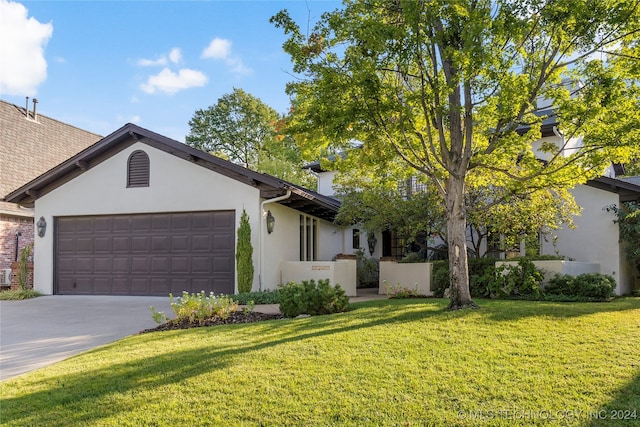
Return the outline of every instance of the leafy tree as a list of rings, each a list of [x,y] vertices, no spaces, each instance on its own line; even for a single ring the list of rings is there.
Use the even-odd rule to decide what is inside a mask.
[[[234,88],[232,93],[223,95],[216,104],[205,109],[198,109],[189,123],[190,131],[185,140],[188,145],[221,157],[256,171],[270,174],[294,183],[313,188],[315,184],[314,176],[301,169],[302,163],[300,155],[291,137],[279,133],[284,121],[276,111],[257,98],[241,89]]]
[[[236,265],[238,286],[238,290],[240,293],[247,292],[251,292],[254,277],[253,254],[253,248],[251,242],[251,227],[249,221],[249,217],[244,208],[243,210],[237,232]]]
[[[621,206],[611,205],[606,208],[609,212],[613,212],[617,218],[615,222],[618,223],[620,232],[620,240],[623,244],[623,249],[628,260],[633,263],[637,272],[640,272],[640,202],[626,202],[621,204]]]
[[[640,133],[638,71],[634,58],[638,58],[639,5],[635,0],[440,0],[428,1],[346,0],[341,10],[324,14],[307,36],[283,9],[271,21],[289,36],[283,47],[291,56],[300,79],[287,85],[294,109],[289,128],[306,153],[323,155],[326,150],[350,148],[354,140],[363,142],[365,149],[358,151],[360,169],[382,172],[392,157],[399,158],[416,173],[428,178],[441,195],[446,213],[451,289],[450,309],[477,307],[470,297],[466,241],[467,211],[466,194],[472,189],[498,187],[519,193],[545,188],[561,192],[603,172],[606,163],[627,161]],[[541,137],[541,124],[552,115],[557,116],[559,143],[533,144]],[[543,99],[552,100],[553,112],[543,105]]]

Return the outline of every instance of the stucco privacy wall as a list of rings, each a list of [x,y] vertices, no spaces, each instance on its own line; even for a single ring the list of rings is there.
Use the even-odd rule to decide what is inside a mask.
[[[632,290],[633,278],[624,258],[619,249],[619,233],[618,226],[613,222],[615,218],[612,213],[607,212],[604,208],[610,205],[619,203],[617,193],[601,190],[585,185],[578,185],[572,192],[578,205],[582,207],[581,215],[574,217],[576,228],[572,229],[565,226],[554,233],[557,237],[555,247],[551,241],[543,243],[543,254],[556,254],[569,256],[576,261],[591,262],[598,262],[600,266],[600,273],[613,276],[618,283],[616,294],[625,294]]]
[[[45,217],[49,228],[43,238],[35,237],[34,288],[45,294],[53,294],[54,217],[61,216],[201,211],[218,210],[236,210],[236,228],[244,206],[250,218],[254,251],[254,265],[259,269],[259,252],[257,248],[261,223],[259,190],[207,169],[188,162],[143,143],[138,142],[35,201],[35,218]],[[130,154],[137,149],[143,150],[148,154],[150,163],[150,187],[126,188],[127,161]],[[258,273],[254,277],[253,289],[258,288]]]
[[[273,234],[264,233],[263,250],[264,257],[263,261],[264,265],[262,273],[262,289],[275,289],[282,281],[279,267],[282,261],[298,261],[300,257],[300,218],[301,212],[275,203],[269,203],[264,206],[264,210],[270,210],[275,218],[275,225]],[[318,218],[318,260],[331,261],[337,254],[341,253],[341,239],[336,235],[342,232],[331,223]],[[254,242],[254,253],[259,250]]]

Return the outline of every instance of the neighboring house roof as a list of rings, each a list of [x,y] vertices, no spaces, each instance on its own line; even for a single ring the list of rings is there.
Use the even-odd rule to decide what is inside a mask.
[[[22,107],[0,100],[0,197],[28,182],[99,140],[101,136],[61,122]],[[0,213],[4,213],[21,216],[33,216],[32,212],[23,209],[15,205],[0,201]]]
[[[290,190],[292,195],[279,203],[297,210],[332,222],[341,204],[338,200],[301,187],[269,175],[256,172],[248,169],[135,125],[128,124],[45,173],[5,196],[5,200],[27,206],[31,206],[35,199],[49,192],[93,167],[136,142],[144,143],[195,164],[259,189],[261,197],[267,199],[283,196]]]
[[[598,178],[587,181],[586,185],[603,190],[619,194],[620,198],[620,202],[631,201],[635,201],[640,199],[640,177],[613,178],[607,177],[600,177]]]

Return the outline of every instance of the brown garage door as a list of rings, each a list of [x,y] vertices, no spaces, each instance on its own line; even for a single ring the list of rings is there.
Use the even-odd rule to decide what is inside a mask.
[[[55,254],[55,294],[159,295],[180,294],[184,291],[195,292],[234,293],[234,257],[235,213],[231,211],[212,211],[208,212],[164,213],[128,215],[65,217],[56,218],[55,225],[56,239]]]

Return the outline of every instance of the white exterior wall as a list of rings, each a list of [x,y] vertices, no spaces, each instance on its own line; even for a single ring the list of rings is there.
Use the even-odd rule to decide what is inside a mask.
[[[259,190],[222,175],[186,161],[142,143],[137,143],[36,200],[35,207],[35,218],[44,217],[48,225],[46,235],[42,238],[35,236],[34,288],[45,294],[53,294],[54,248],[54,217],[63,216],[173,212],[224,210],[235,210],[236,228],[244,206],[250,218],[254,251],[254,264],[256,271],[253,288],[258,290],[259,252],[259,237],[264,228],[260,208]],[[126,188],[127,162],[129,155],[138,148],[148,153],[150,164],[150,187]]]
[[[300,261],[300,215],[307,215],[298,211],[276,203],[268,203],[264,205],[265,211],[270,210],[275,219],[274,231],[271,235],[265,234],[263,255],[264,267],[261,276],[260,289],[264,290],[271,289],[276,289],[279,284],[283,282],[280,269],[281,263],[285,261]],[[331,261],[337,254],[341,253],[339,233],[342,233],[334,225],[327,221],[316,218],[318,222],[318,261]],[[254,251],[258,250],[254,246]]]
[[[582,207],[582,214],[574,218],[576,229],[571,229],[565,226],[555,232],[557,239],[555,246],[552,241],[542,243],[542,254],[557,254],[566,256],[576,261],[600,263],[600,273],[613,276],[618,283],[616,294],[624,294],[630,292],[633,288],[633,274],[620,250],[618,226],[613,222],[615,218],[613,214],[603,210],[607,206],[619,203],[618,194],[579,184],[572,192],[578,205]]]
[[[317,173],[318,178],[317,185],[317,193],[328,196],[332,196],[335,194],[334,183],[334,179],[338,173],[337,171],[328,171],[324,172]]]

